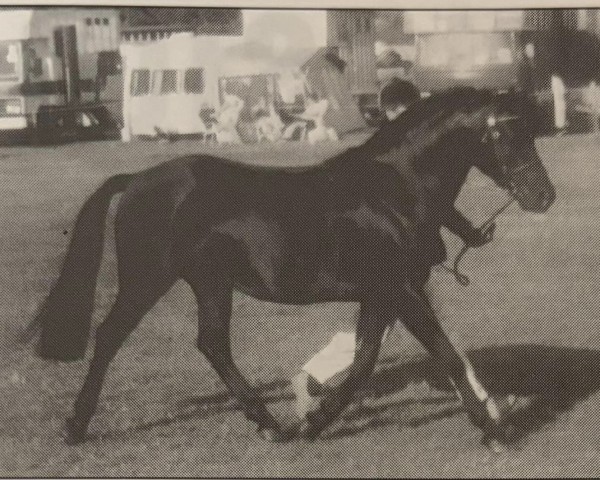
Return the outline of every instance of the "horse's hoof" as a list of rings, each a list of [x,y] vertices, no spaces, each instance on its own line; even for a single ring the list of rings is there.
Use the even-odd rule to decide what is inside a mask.
[[[516,441],[507,442],[493,437],[484,437],[482,443],[492,452],[496,454],[501,454],[511,452],[516,452],[521,450],[521,445]]]
[[[320,429],[316,428],[314,424],[304,419],[297,428],[297,434],[299,437],[312,442],[316,440],[320,433]]]
[[[65,427],[63,431],[63,439],[67,445],[76,445],[84,442],[85,440],[86,428],[77,423],[74,418],[68,418],[66,421]]]
[[[495,425],[486,431],[482,440],[482,443],[488,447],[493,453],[505,453],[503,452],[518,450],[517,443],[519,438],[516,428],[510,423],[509,423]]]
[[[508,446],[515,446],[519,439],[519,435],[517,430],[512,423],[507,423],[500,426],[496,435],[498,440],[504,444]]]
[[[492,453],[497,454],[502,454],[508,452],[509,450],[508,446],[500,442],[494,438],[484,438],[483,443]]]

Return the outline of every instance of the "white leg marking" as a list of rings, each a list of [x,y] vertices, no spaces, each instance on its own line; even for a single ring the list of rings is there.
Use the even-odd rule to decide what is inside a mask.
[[[452,385],[461,403],[462,401],[463,403],[463,398],[453,379],[450,377],[448,377],[450,382]]]
[[[499,422],[501,416],[497,405],[493,398],[489,397],[486,402],[486,408],[491,419],[492,418],[495,422]]]
[[[487,392],[476,377],[474,370],[468,359],[464,358],[463,361],[465,365],[465,372],[470,385],[478,399],[483,402],[487,400],[489,396]]]
[[[476,377],[474,370],[469,360],[463,357],[463,361],[465,365],[466,376],[475,394],[481,402],[485,402],[487,412],[491,419],[497,422],[500,420],[501,415],[498,407],[494,399],[490,397],[485,389]]]

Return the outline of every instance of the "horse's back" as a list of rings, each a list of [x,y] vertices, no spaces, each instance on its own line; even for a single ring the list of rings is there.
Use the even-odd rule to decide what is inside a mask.
[[[270,168],[256,168],[210,156],[196,156],[177,159],[142,172],[134,180],[122,198],[117,226],[119,255],[130,270],[139,272],[140,264],[149,263],[179,275],[197,264],[220,269],[235,278],[240,288],[260,298],[288,303],[334,299],[348,299],[361,288],[389,283],[405,268],[409,226],[373,205],[370,197],[377,193],[369,185],[366,196],[360,185],[363,177],[347,168],[310,168],[294,171]]]
[[[257,168],[215,157],[201,155],[178,158],[141,172],[135,176],[121,198],[116,221],[117,245],[121,257],[126,264],[159,258],[164,266],[172,267],[173,254],[189,248],[205,239],[209,234],[225,236],[240,242],[269,244],[274,252],[278,238],[297,238],[308,248],[316,247],[319,243],[311,233],[323,231],[324,213],[329,204],[326,198],[329,194],[324,175],[314,170],[293,172],[270,168]],[[265,237],[270,237],[270,243],[266,242]]]

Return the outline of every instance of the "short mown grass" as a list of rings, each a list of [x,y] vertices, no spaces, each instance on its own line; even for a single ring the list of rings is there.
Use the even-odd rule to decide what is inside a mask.
[[[68,448],[59,434],[83,380],[89,359],[71,364],[44,363],[16,340],[57,277],[74,217],[84,200],[104,178],[116,173],[139,170],[180,155],[209,149],[199,143],[107,142],[68,145],[54,148],[0,148],[0,446],[0,476],[395,476],[597,476],[600,472],[600,380],[600,332],[598,287],[600,256],[600,140],[588,135],[541,139],[537,145],[557,188],[557,202],[546,215],[531,215],[513,206],[499,219],[494,243],[466,255],[463,267],[473,285],[462,289],[446,273],[435,271],[430,284],[435,306],[450,337],[469,354],[489,390],[500,395],[511,392],[531,400],[536,407],[523,423],[531,430],[518,451],[495,455],[480,444],[480,433],[472,427],[436,367],[405,331],[398,329],[385,346],[376,374],[341,418],[314,443],[269,444],[262,442],[203,356],[195,348],[196,310],[189,287],[178,283],[147,316],[113,362],[86,444]],[[283,422],[290,418],[293,398],[288,379],[340,328],[350,328],[356,305],[324,304],[298,307],[263,303],[239,294],[235,299],[232,334],[234,354],[241,369],[269,402],[269,407]],[[284,164],[316,163],[361,138],[337,144],[226,147],[209,151],[253,163]],[[476,172],[472,172],[458,205],[476,224],[485,220],[504,199],[504,194]],[[113,238],[109,233],[96,301],[95,325],[106,315],[117,290]],[[460,243],[445,232],[450,256],[460,248]]]

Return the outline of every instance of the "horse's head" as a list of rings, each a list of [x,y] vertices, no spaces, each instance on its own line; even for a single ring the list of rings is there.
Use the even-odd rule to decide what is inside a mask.
[[[454,183],[474,165],[513,196],[524,210],[545,212],[555,199],[555,190],[537,153],[534,140],[537,122],[537,107],[527,96],[513,93],[495,95],[488,91],[471,88],[457,88],[436,94],[414,103],[395,120],[385,125],[362,146],[365,154],[376,155],[376,160],[394,165],[397,170],[412,183],[419,184],[430,174],[437,175],[438,182]]]
[[[493,108],[485,108],[481,110],[481,125],[477,132],[481,137],[479,154],[473,159],[474,165],[501,187],[509,191],[519,204],[522,209],[535,212],[545,212],[555,200],[555,190],[537,152],[534,140],[536,131],[537,117],[535,103],[524,95],[510,93],[494,96]]]

